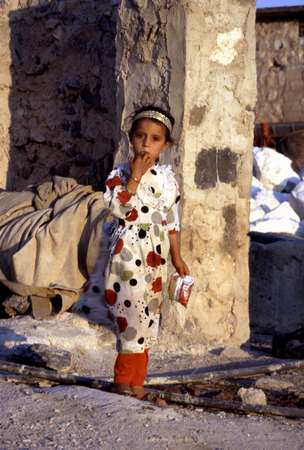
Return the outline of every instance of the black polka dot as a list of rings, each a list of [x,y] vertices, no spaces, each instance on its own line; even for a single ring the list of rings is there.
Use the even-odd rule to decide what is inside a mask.
[[[181,197],[179,194],[176,198],[175,203],[178,203]]]
[[[144,239],[145,238],[147,233],[146,232],[146,231],[142,229],[141,228],[138,234],[138,235],[140,239]]]
[[[141,260],[139,259],[138,258],[135,262],[135,264],[139,267],[141,264]]]
[[[161,246],[159,243],[156,247],[156,250],[158,254],[161,254]]]
[[[100,293],[100,289],[97,285],[93,285],[92,290],[94,293]]]
[[[117,291],[117,294],[120,290],[120,284],[117,282],[116,281],[113,285],[113,287],[116,293]]]
[[[88,314],[90,313],[91,309],[91,308],[85,305],[83,305],[81,309],[83,313]]]
[[[147,305],[145,309],[145,313],[148,317],[149,315],[149,309]]]
[[[143,344],[144,342],[144,338],[142,337],[140,338],[139,338],[137,342],[139,343],[137,344]]]
[[[157,172],[153,169],[150,170],[150,171],[153,175],[157,175]]]
[[[142,212],[144,213],[148,213],[149,212],[149,208],[147,206],[143,206],[141,209]]]
[[[131,279],[129,283],[130,283],[131,286],[136,286],[137,284],[137,280],[133,278],[134,279]]]
[[[163,258],[161,258],[161,263],[162,265],[166,264],[166,260]]]
[[[125,306],[129,308],[131,306],[131,302],[129,300],[125,300],[124,303]]]
[[[150,328],[153,324],[155,322],[152,320],[150,320],[148,327]]]
[[[151,186],[151,190],[154,195],[155,191],[154,187]]]
[[[124,228],[125,224],[125,221],[121,218],[119,218],[119,225],[123,226]]]

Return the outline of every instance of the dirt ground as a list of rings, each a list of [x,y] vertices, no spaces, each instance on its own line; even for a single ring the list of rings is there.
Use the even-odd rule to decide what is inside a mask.
[[[0,378],[1,413],[0,426],[0,450],[64,449],[119,450],[152,450],[157,449],[180,450],[213,449],[253,450],[302,450],[304,439],[304,419],[293,420],[280,417],[270,417],[254,415],[238,415],[222,412],[212,412],[197,408],[186,408],[175,405],[160,407],[148,402],[144,402],[128,397],[79,386],[34,387],[29,385],[9,383]],[[193,366],[194,360],[179,360],[173,357],[163,356],[158,360],[155,355],[152,362],[152,371],[165,371],[166,367],[177,369]],[[206,359],[207,364],[227,362],[229,355],[223,351],[222,356],[209,355]]]
[[[238,415],[226,412],[206,410],[200,407],[187,408],[173,404],[161,408],[152,402],[143,402],[135,399],[81,386],[34,386],[27,384],[16,384],[5,381],[5,374],[0,372],[0,392],[1,404],[0,427],[0,450],[62,449],[119,450],[194,450],[198,449],[247,450],[302,450],[304,439],[304,419],[290,419],[258,415]],[[72,356],[71,372],[111,379],[115,354],[115,340],[107,333],[72,314],[64,314],[56,320],[36,321],[28,316],[0,320],[0,357],[5,360],[19,345],[38,343],[70,352]],[[264,353],[253,351],[250,347],[242,349],[225,347],[209,351],[182,353],[182,348],[170,353],[157,345],[151,352],[149,376],[196,374],[212,370],[228,369],[246,364],[257,364],[270,356]],[[304,380],[286,379],[289,384],[304,393]]]

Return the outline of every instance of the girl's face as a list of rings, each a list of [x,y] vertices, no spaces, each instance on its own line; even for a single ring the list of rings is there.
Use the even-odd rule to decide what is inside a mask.
[[[137,124],[136,128],[133,134],[131,142],[136,156],[145,154],[147,152],[154,162],[159,158],[161,152],[165,150],[168,146],[166,135],[166,127],[162,124],[149,119],[144,118],[139,120]]]

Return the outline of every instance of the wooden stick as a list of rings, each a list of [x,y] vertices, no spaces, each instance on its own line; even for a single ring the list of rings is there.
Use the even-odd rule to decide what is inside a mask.
[[[208,409],[212,409],[229,411],[235,413],[250,414],[248,413],[259,414],[281,416],[292,418],[304,418],[304,409],[287,407],[282,407],[270,405],[265,406],[259,405],[252,405],[234,401],[229,401],[206,398],[192,396],[188,394],[182,394],[149,389],[148,398],[149,400],[164,399],[179,404],[199,406]]]
[[[81,376],[77,374],[61,373],[55,372],[57,371],[42,368],[9,362],[0,360],[0,372],[8,372],[11,374],[17,374],[21,376],[27,383],[31,384],[39,379],[44,380],[48,380],[54,382],[58,384],[80,385],[100,389],[109,389],[112,385],[112,383],[106,380],[99,378],[85,376]]]
[[[294,360],[290,361],[274,359],[269,360],[258,365],[227,369],[223,370],[215,370],[211,368],[203,373],[199,373],[194,371],[192,373],[184,375],[160,375],[158,376],[148,375],[147,380],[147,386],[151,386],[169,384],[183,384],[196,383],[208,381],[215,381],[223,379],[239,378],[264,374],[268,374],[294,369],[300,369],[304,368],[304,360]]]
[[[233,412],[242,413],[246,414],[250,413],[281,416],[293,418],[304,418],[304,409],[284,407],[279,407],[270,405],[264,406],[246,405],[239,402],[219,400],[192,396],[189,394],[180,394],[152,389],[148,389],[148,399],[151,400],[161,398],[175,403],[198,406],[208,409],[225,410]],[[55,384],[81,385],[92,388],[108,391],[112,384],[108,381],[92,377],[87,377],[74,374],[60,374],[52,370],[17,364],[0,360],[0,371],[5,372],[4,376],[7,380],[18,381],[24,380],[27,384],[33,384],[40,380],[48,380]],[[12,375],[17,374],[16,378]]]

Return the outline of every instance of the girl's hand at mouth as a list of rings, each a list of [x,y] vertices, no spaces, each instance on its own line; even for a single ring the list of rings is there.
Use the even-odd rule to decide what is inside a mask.
[[[131,166],[132,172],[131,177],[140,180],[142,176],[146,173],[148,169],[152,167],[155,163],[155,162],[148,152],[144,151],[142,151],[142,152],[136,155],[131,164]]]

